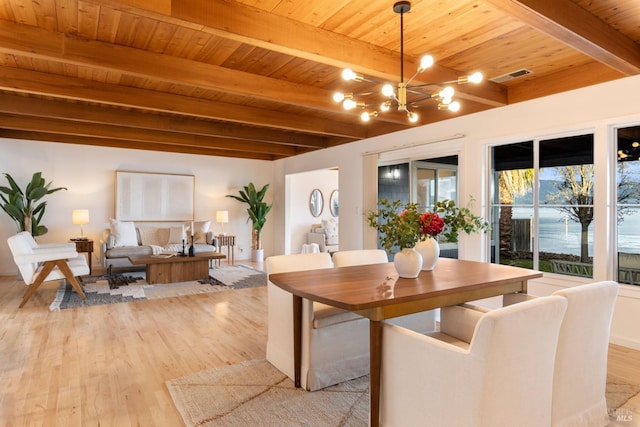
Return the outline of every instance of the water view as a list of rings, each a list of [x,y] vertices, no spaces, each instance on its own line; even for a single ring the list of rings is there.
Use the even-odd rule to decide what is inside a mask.
[[[579,223],[569,220],[565,220],[565,214],[554,209],[545,208],[540,210],[540,221],[538,234],[539,238],[539,251],[580,256],[581,234],[581,227]],[[618,247],[620,252],[635,253],[640,253],[640,214],[637,210],[633,215],[626,216],[618,226]],[[513,219],[529,219],[531,210],[527,208],[513,208]],[[593,222],[588,233],[589,243],[589,255],[593,256]]]

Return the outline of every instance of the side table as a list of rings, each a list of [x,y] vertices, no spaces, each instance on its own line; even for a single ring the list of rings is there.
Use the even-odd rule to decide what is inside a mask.
[[[227,258],[230,264],[234,264],[234,253],[235,239],[235,235],[219,235],[215,237],[217,237],[220,248],[223,246],[227,246]]]
[[[92,274],[92,253],[94,249],[94,244],[93,240],[89,239],[85,240],[81,240],[71,239],[71,242],[75,243],[76,247],[76,251],[80,253],[86,253],[88,260],[89,274]]]

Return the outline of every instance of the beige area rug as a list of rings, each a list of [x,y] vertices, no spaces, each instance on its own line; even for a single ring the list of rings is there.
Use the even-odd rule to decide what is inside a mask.
[[[628,384],[625,380],[611,376],[607,377],[607,385],[606,394],[608,411],[611,423],[608,427],[616,427],[620,426],[629,427],[635,427],[640,426],[640,385],[634,385]]]
[[[296,426],[315,427],[346,426],[351,427],[368,425],[368,376],[363,377],[314,392],[308,392],[295,388],[291,380],[265,360],[261,359],[201,372],[166,382],[174,403],[187,426],[218,426],[241,427],[258,425],[263,426]],[[622,416],[636,415],[640,402],[640,385],[632,385],[616,378],[608,378],[606,395],[611,421]]]
[[[86,296],[85,300],[81,299],[65,281],[61,281],[54,300],[50,306],[50,310],[55,311],[64,309],[156,299],[215,292],[261,286],[266,286],[267,282],[266,273],[241,264],[217,267],[209,270],[209,279],[205,280],[151,285],[146,282],[145,272],[136,272],[99,276],[81,276],[81,283]]]
[[[270,427],[297,426],[346,426],[351,427],[368,425],[368,377],[363,377],[314,392],[308,392],[295,388],[291,380],[265,360],[253,360],[230,366],[201,372],[167,382],[167,386],[175,404],[187,426],[227,426],[231,427],[260,426]]]

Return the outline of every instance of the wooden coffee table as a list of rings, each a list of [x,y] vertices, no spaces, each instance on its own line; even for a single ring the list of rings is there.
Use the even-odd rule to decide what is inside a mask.
[[[148,255],[142,256],[129,256],[128,258],[133,265],[146,265],[146,279],[149,284],[169,283],[182,282],[194,280],[205,280],[209,278],[209,264],[211,260],[216,260],[225,259],[226,255],[216,252],[201,252],[192,257],[171,256],[167,258],[159,256]]]

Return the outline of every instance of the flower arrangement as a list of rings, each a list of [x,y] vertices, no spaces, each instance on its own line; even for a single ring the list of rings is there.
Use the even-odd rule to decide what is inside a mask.
[[[434,238],[442,233],[445,241],[457,242],[459,232],[463,231],[468,234],[481,231],[488,232],[489,224],[480,217],[474,215],[468,207],[458,208],[453,200],[444,200],[436,203],[434,211],[430,212],[418,213],[418,204],[410,203],[403,204],[400,200],[391,201],[382,198],[379,202],[379,210],[375,212],[370,212],[367,216],[368,225],[377,229],[380,233],[380,244],[391,254],[394,248],[402,249],[415,247],[416,243],[427,238]]]
[[[369,226],[376,228],[381,233],[380,238],[381,244],[390,254],[395,246],[400,249],[414,247],[416,243],[428,237],[434,237],[443,231],[445,224],[442,218],[436,212],[426,212],[422,214],[418,212],[418,205],[414,203],[408,203],[404,205],[400,200],[390,201],[386,198],[379,201],[380,209],[376,212],[370,212],[367,217]]]

